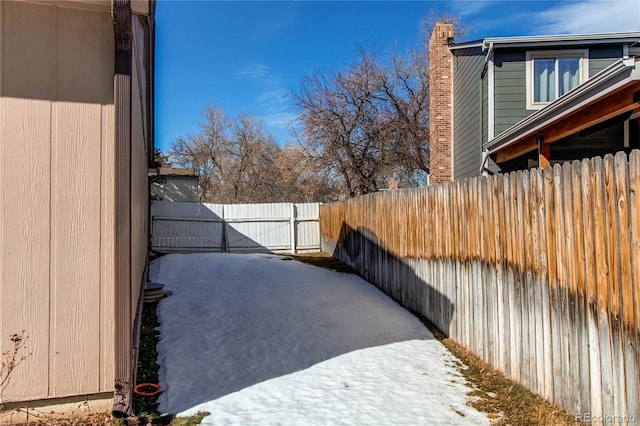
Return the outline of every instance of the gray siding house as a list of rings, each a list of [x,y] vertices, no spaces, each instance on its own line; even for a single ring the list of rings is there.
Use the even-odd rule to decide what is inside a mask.
[[[640,32],[599,34],[487,38],[471,42],[455,43],[453,24],[437,23],[430,39],[431,81],[449,81],[449,98],[431,100],[431,117],[448,117],[453,124],[449,134],[439,134],[437,129],[432,129],[431,140],[432,155],[440,169],[450,167],[449,173],[434,182],[474,176],[487,172],[506,172],[606,154],[640,147],[640,65],[635,56],[640,56]],[[438,158],[444,154],[445,164]]]
[[[150,181],[150,194],[152,200],[178,202],[198,202],[198,188],[199,176],[195,169],[187,168],[162,167],[149,173]]]

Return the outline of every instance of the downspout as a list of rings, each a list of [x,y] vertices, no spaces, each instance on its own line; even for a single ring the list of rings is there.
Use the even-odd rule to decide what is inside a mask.
[[[490,58],[493,51],[494,45],[494,43],[493,42],[489,42],[489,46],[487,50],[487,54],[486,54],[484,62],[485,62],[485,67],[488,63]],[[484,74],[484,71],[483,72]]]
[[[480,170],[483,175],[491,175],[494,173],[486,167],[486,165],[490,157],[490,155],[488,149],[484,149],[482,152],[482,161]]]
[[[147,106],[148,116],[147,120],[148,126],[148,138],[149,144],[148,151],[148,168],[154,168],[156,171],[156,176],[148,179],[148,190],[147,194],[149,198],[147,205],[148,231],[147,245],[147,253],[150,253],[152,246],[153,223],[151,213],[151,190],[153,180],[159,176],[161,165],[155,163],[154,155],[155,151],[155,112],[154,108],[155,104],[155,20],[156,0],[150,0],[150,14],[145,21],[148,31],[147,36],[147,40],[149,52],[147,57],[148,61],[147,90]],[[147,271],[148,267],[149,258],[147,255]]]
[[[133,356],[132,345],[131,278],[131,108],[132,32],[130,0],[112,0],[112,13],[114,28],[115,50],[114,100],[115,106],[115,173],[114,180],[115,202],[114,232],[115,238],[114,246],[115,288],[114,312],[115,334],[115,379],[114,402],[112,412],[115,417],[127,417],[131,410],[133,379],[132,372]]]
[[[483,101],[484,89],[483,82],[487,74],[488,68],[488,63],[491,56],[493,52],[493,42],[490,42],[487,52],[485,56],[483,69],[480,76],[480,133],[481,155],[481,163],[479,171],[481,175],[486,175],[484,174],[491,171],[485,167],[489,158],[489,153],[487,149],[484,149],[484,143],[483,139],[485,130],[483,125],[484,123],[483,117],[484,111],[484,105]]]
[[[153,108],[153,98],[154,84],[153,80],[154,70],[154,51],[155,27],[154,23],[155,9],[155,4],[154,0],[150,0],[150,14],[146,16],[133,15],[133,19],[138,19],[144,28],[144,68],[146,72],[145,79],[147,83],[145,88],[140,87],[140,90],[144,90],[145,106],[142,110],[147,112],[144,118],[145,127],[143,131],[147,134],[143,139],[147,142],[145,146],[147,158],[147,197],[146,202],[147,234],[145,251],[146,255],[143,274],[138,288],[138,302],[134,319],[132,343],[132,376],[134,383],[137,377],[138,360],[140,349],[140,340],[145,287],[149,281],[148,277],[152,230],[151,203],[151,183],[154,177],[148,178],[148,171],[150,167],[156,169],[156,179],[160,172],[160,165],[154,165],[154,151],[155,145],[153,135],[153,119],[154,115]],[[131,59],[137,61],[138,57]]]

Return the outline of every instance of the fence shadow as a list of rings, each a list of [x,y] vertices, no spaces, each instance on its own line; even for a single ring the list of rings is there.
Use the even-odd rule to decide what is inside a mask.
[[[166,207],[159,214],[152,206],[152,250],[159,252],[197,252],[271,253],[272,251],[259,242],[234,228],[233,224],[227,222],[222,216],[203,204],[190,202],[172,202],[168,201],[161,204]]]
[[[376,286],[400,304],[416,314],[423,315],[439,328],[448,337],[455,310],[455,306],[450,298],[434,287],[433,283],[426,282],[419,274],[420,270],[426,266],[422,260],[416,258],[413,265],[408,264],[409,260],[404,261],[383,247],[380,243],[374,232],[364,227],[354,229],[343,222],[340,231],[338,241],[334,243],[322,239],[323,251],[330,253],[334,256],[350,266],[364,278]]]

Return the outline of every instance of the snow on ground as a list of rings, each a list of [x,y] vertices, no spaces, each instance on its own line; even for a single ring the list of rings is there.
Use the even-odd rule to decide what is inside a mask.
[[[320,425],[343,424],[364,425],[489,424],[487,417],[468,405],[470,388],[456,368],[457,361],[433,336],[418,319],[374,287],[356,275],[336,272],[271,255],[207,254],[168,254],[152,262],[150,276],[153,281],[164,283],[172,295],[159,304],[160,330],[159,354],[161,395],[159,411],[189,415],[201,411],[211,412],[201,424],[222,425]]]

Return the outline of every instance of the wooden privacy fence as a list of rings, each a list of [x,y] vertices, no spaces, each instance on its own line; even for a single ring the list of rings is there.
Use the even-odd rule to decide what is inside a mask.
[[[380,193],[320,206],[320,222],[323,249],[344,261],[406,307],[427,317],[449,336],[516,381],[576,415],[607,422],[639,419],[640,346],[640,151],[633,151],[629,157],[622,154],[509,174],[475,178],[417,189]]]
[[[185,202],[154,201],[151,206],[152,227],[151,244],[153,250],[162,251],[209,251],[232,252],[316,252],[320,250],[318,203],[223,204],[209,204]]]

